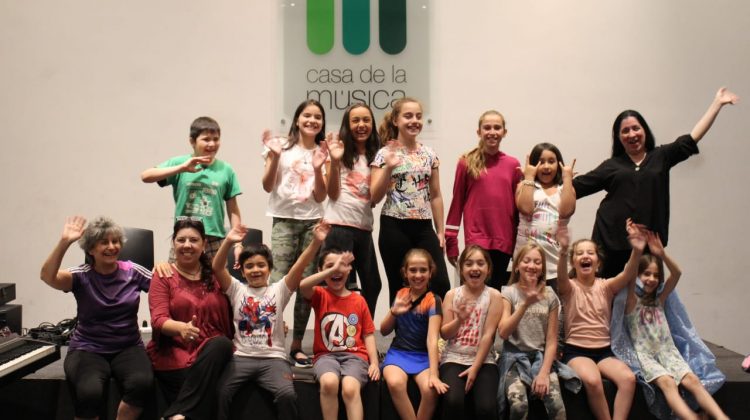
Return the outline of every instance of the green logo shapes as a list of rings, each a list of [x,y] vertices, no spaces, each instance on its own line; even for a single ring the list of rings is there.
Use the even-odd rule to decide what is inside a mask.
[[[309,50],[315,54],[321,55],[327,53],[333,48],[334,42],[334,0],[307,0],[307,43]]]
[[[369,48],[370,38],[370,0],[343,0],[342,12],[343,44],[346,51],[353,55],[358,55],[364,53]]]
[[[370,43],[370,0],[342,0],[342,35],[344,48],[350,55],[359,55],[367,51]],[[406,0],[378,0],[379,14],[379,40],[381,48],[385,53],[393,55],[398,54],[403,51],[406,46],[407,37],[406,26]],[[309,50],[315,54],[322,55],[330,52],[334,44],[334,0],[307,0],[307,43]]]
[[[406,24],[406,0],[379,0],[379,40],[381,48],[385,53],[393,55],[398,54],[403,51],[406,46],[407,39]]]

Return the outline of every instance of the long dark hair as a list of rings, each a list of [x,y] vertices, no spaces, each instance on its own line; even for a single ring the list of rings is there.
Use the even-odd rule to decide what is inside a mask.
[[[555,145],[546,142],[542,142],[534,146],[529,156],[529,161],[530,165],[535,165],[538,163],[542,153],[546,150],[551,151],[555,155],[558,162],[558,169],[555,176],[554,181],[555,184],[558,185],[562,184],[562,169],[561,169],[564,164],[563,158],[560,151]]]
[[[344,145],[344,151],[342,161],[344,166],[351,170],[358,157],[355,140],[352,132],[349,119],[351,111],[358,108],[363,108],[367,109],[370,115],[372,128],[369,136],[365,143],[365,154],[368,166],[373,160],[380,146],[380,141],[375,124],[374,115],[370,107],[363,103],[357,103],[347,108],[343,116],[339,136]]]
[[[325,123],[325,111],[322,105],[319,101],[312,99],[308,99],[300,104],[295,111],[288,135],[286,150],[290,149],[299,142],[299,128],[297,124],[300,115],[307,106],[313,105],[319,108],[322,115],[322,122],[321,129],[314,139],[316,144],[319,144],[325,137],[326,128]]]
[[[656,265],[659,271],[658,279],[658,283],[654,290],[650,293],[646,294],[645,289],[642,298],[642,303],[647,306],[657,306],[657,293],[660,287],[664,282],[665,273],[664,272],[664,267],[662,259],[650,254],[643,254],[639,260],[638,273],[639,277],[652,263]]]
[[[645,141],[645,147],[647,152],[652,151],[655,147],[655,140],[652,131],[641,114],[634,110],[625,110],[617,116],[614,122],[612,130],[612,158],[626,155],[625,149],[620,140],[619,133],[620,135],[620,128],[623,120],[629,117],[634,117],[643,128],[646,136]]]
[[[193,229],[198,231],[205,245],[207,241],[204,225],[200,220],[188,219],[178,219],[174,225],[172,239],[174,241],[179,231],[186,229]],[[212,264],[211,258],[206,254],[205,251],[201,253],[199,260],[201,267],[201,280],[208,291],[213,291],[214,287]]]

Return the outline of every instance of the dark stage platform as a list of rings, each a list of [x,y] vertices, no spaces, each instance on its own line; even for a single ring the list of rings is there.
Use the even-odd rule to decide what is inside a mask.
[[[55,419],[68,420],[73,418],[73,407],[64,378],[63,363],[66,348],[62,348],[62,359],[42,369],[0,389],[0,418],[8,420],[19,419]],[[732,419],[750,418],[750,374],[743,372],[740,366],[743,356],[711,343],[706,342],[716,357],[718,366],[727,377],[727,382],[714,396],[719,404]],[[271,396],[249,383],[236,395],[232,408],[232,418],[276,419]],[[366,419],[398,419],[390,399],[387,386],[382,383],[371,383],[363,389],[362,395]],[[295,383],[302,416],[307,420],[322,419],[319,403],[318,387],[311,378],[311,369],[294,369],[297,379]],[[588,409],[584,391],[577,395],[563,392],[568,419],[593,419]],[[649,413],[641,392],[637,391],[630,418],[639,420],[653,418]],[[114,386],[110,391],[105,409],[101,414],[101,419],[113,419],[120,394]],[[151,404],[144,412],[143,419],[155,419],[164,407],[163,397],[156,395]],[[537,401],[530,406],[530,419],[546,419],[542,403]],[[390,345],[391,337],[383,337],[376,333],[378,350],[384,353]],[[311,354],[311,330],[302,346]],[[614,397],[614,387],[609,383],[605,383],[611,404]],[[416,387],[412,386],[408,391],[413,398],[418,397]],[[342,403],[339,418],[346,418]],[[471,418],[470,412],[465,418]]]

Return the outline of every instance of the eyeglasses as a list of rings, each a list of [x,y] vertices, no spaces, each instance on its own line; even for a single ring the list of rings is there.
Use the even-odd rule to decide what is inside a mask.
[[[188,221],[201,222],[202,224],[202,218],[197,216],[178,216],[174,219],[177,221],[185,221],[190,220]]]

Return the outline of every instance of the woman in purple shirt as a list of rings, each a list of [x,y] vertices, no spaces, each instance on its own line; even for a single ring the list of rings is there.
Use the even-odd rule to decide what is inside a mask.
[[[74,294],[77,304],[78,324],[71,338],[68,352],[64,364],[64,370],[75,404],[75,418],[98,418],[104,399],[103,393],[110,376],[117,380],[123,395],[117,411],[117,419],[137,419],[152,392],[153,374],[150,361],[144,349],[137,323],[140,293],[148,291],[151,278],[150,271],[130,261],[118,261],[118,255],[125,240],[122,228],[109,218],[99,217],[87,226],[84,217],[75,216],[67,218],[61,238],[44,263],[41,270],[41,279],[53,288]],[[62,260],[69,246],[77,240],[86,255],[86,264],[60,271]]]

